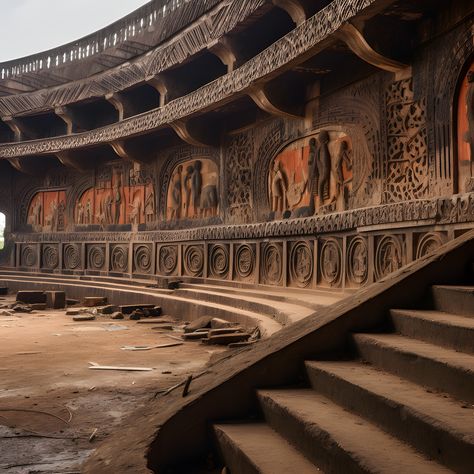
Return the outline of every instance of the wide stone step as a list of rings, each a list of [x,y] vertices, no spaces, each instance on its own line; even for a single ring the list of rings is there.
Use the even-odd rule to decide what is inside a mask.
[[[443,466],[424,457],[408,445],[389,435],[379,428],[345,409],[311,389],[291,389],[259,391],[259,397],[268,424],[283,436],[290,441],[314,463],[326,472],[346,474],[351,473],[390,473],[431,474],[452,472]]]
[[[450,394],[455,398],[469,402],[474,402],[474,355],[462,353],[436,345],[394,334],[353,334],[357,349],[362,359],[380,368],[419,384]]]
[[[433,285],[432,291],[435,308],[441,311],[462,315],[470,316],[474,316],[474,286],[451,286]]]
[[[302,305],[296,305],[283,302],[274,301],[258,296],[231,294],[226,294],[214,291],[212,287],[208,289],[201,288],[199,289],[179,289],[174,292],[175,296],[185,297],[220,304],[224,304],[236,308],[259,313],[272,317],[279,322],[284,325],[294,322],[312,314],[313,310]]]
[[[214,425],[214,430],[220,450],[227,467],[232,474],[287,474],[291,473],[306,474],[321,473],[322,471],[315,466],[282,437],[280,436],[265,423],[248,423],[244,424],[226,424]]]
[[[447,347],[463,352],[474,353],[474,318],[456,315],[433,310],[429,311],[415,310],[397,310],[390,310],[391,319],[395,330],[402,335]]]
[[[426,391],[423,387],[356,361],[306,361],[308,375],[313,389],[347,409],[378,425],[384,430],[408,443],[424,453],[427,457],[447,466],[459,473],[474,473],[474,422],[474,407],[465,405],[461,402]]]

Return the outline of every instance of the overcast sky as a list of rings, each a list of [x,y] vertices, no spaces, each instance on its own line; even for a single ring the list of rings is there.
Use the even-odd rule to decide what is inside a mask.
[[[0,0],[0,62],[21,57],[53,48],[77,39],[110,24],[148,2],[150,0]]]

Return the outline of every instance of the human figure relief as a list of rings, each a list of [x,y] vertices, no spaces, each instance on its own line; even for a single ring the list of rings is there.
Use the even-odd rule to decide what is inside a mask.
[[[110,193],[105,197],[104,202],[105,222],[107,224],[112,224],[113,222],[112,210],[113,200],[113,199]]]
[[[120,179],[117,179],[117,180],[114,185],[113,189],[114,197],[114,205],[115,209],[114,218],[114,223],[119,225],[120,221],[121,209],[122,199],[121,184]]]
[[[271,190],[272,206],[272,211],[276,213],[282,213],[286,209],[287,203],[286,195],[287,191],[287,186],[286,177],[279,161],[275,161],[272,172],[270,190]]]
[[[344,166],[347,171],[352,171],[352,164],[351,151],[349,147],[349,143],[345,140],[342,140],[341,143],[335,166],[336,176],[336,194],[335,199],[337,199],[341,194],[343,199],[344,205],[344,209],[347,209],[348,205],[349,184],[350,184],[353,178],[344,179],[344,174],[343,170]]]
[[[155,213],[155,194],[153,184],[150,178],[149,180],[148,178],[145,190],[146,195],[144,207],[145,209],[145,222],[148,223],[153,222]]]
[[[474,71],[469,71],[467,75],[468,87],[466,98],[466,105],[468,125],[468,130],[465,135],[464,139],[470,146],[470,172],[471,178],[473,175],[474,147]]]
[[[129,217],[131,225],[138,225],[140,220],[141,203],[140,194],[136,193],[133,200],[129,205],[131,209]]]
[[[211,174],[210,179],[211,183],[203,187],[202,192],[200,206],[203,218],[215,216],[217,214],[217,210],[219,201],[218,193],[216,184],[214,184],[217,180],[217,176]]]
[[[41,226],[42,224],[42,207],[41,200],[37,199],[33,207],[33,222],[35,226]]]
[[[286,195],[288,206],[292,209],[300,203],[307,186],[308,180],[308,174],[304,166],[302,169],[302,180],[298,182],[295,181],[295,172],[293,172],[290,180],[288,184],[287,197]],[[303,153],[301,153],[301,161],[303,161]],[[301,152],[303,151],[301,148]]]
[[[92,204],[90,198],[87,201],[85,209],[85,214],[86,224],[92,224]]]
[[[173,175],[171,182],[171,189],[169,210],[170,212],[170,220],[180,219],[181,215],[182,204],[182,165],[179,165]],[[191,195],[189,186],[189,194],[186,186],[190,181],[191,178],[188,172],[185,178],[186,197],[186,204],[185,202],[186,210],[186,217],[187,215],[188,205],[188,200]],[[189,181],[186,181],[187,177]]]
[[[84,224],[84,207],[81,201],[77,205],[76,224]]]
[[[185,200],[184,204],[185,210],[185,217],[189,217],[189,211],[191,203],[192,187],[192,177],[194,169],[195,168],[191,165],[186,168],[186,174],[184,180]]]
[[[201,209],[200,209],[202,186],[202,173],[201,175],[202,162],[198,159],[194,164],[193,172],[191,178],[191,194],[192,202],[194,210],[194,217],[200,217]]]
[[[329,183],[331,168],[331,157],[328,146],[329,140],[329,132],[323,131],[319,134],[318,141],[318,145],[316,153],[315,175],[316,183],[317,195],[319,198],[319,204],[322,205],[329,197]]]

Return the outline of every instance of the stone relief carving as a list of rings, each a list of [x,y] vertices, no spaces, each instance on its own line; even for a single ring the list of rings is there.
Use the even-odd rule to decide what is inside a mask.
[[[105,245],[89,245],[85,248],[87,249],[87,268],[90,270],[99,271],[104,269],[106,261],[106,252]]]
[[[159,247],[158,254],[158,269],[159,273],[163,274],[168,276],[176,274],[178,265],[178,247],[174,245],[165,245]]]
[[[253,216],[251,191],[252,175],[252,158],[253,154],[252,143],[252,138],[243,133],[232,139],[227,150],[226,163],[226,177],[227,181],[226,186],[228,221],[233,224],[251,222]]]
[[[41,263],[42,268],[46,268],[47,269],[52,270],[56,269],[59,265],[59,249],[57,245],[43,245],[42,248]]]
[[[230,265],[229,249],[227,245],[211,245],[209,248],[209,272],[211,276],[217,278],[222,279],[226,279],[229,273]]]
[[[81,250],[79,245],[75,244],[66,244],[63,249],[63,263],[64,269],[69,270],[75,270],[81,268]]]
[[[129,251],[127,246],[119,245],[112,245],[110,252],[110,270],[114,272],[126,273],[128,270],[128,259]]]
[[[27,223],[32,226],[34,232],[53,232],[64,231],[66,228],[66,193],[64,189],[57,191],[40,191],[34,195],[29,205],[27,216]]]
[[[316,135],[298,140],[286,147],[279,153],[271,164],[271,169],[269,173],[269,198],[271,206],[271,218],[310,216],[316,214],[347,210],[352,191],[353,172],[351,139],[343,132],[324,130]]]
[[[32,245],[21,245],[20,252],[20,267],[36,267],[38,262],[37,251],[37,247]]]
[[[278,243],[267,243],[262,246],[261,254],[262,258],[261,265],[261,277],[262,283],[270,285],[279,285],[282,279],[283,265],[282,245]]]
[[[426,98],[415,100],[413,90],[413,82],[411,78],[392,83],[386,95],[388,147],[387,168],[387,176],[384,182],[384,202],[391,202],[404,201],[423,198],[427,196],[429,191],[429,170],[426,123]]]
[[[186,274],[192,276],[197,277],[202,275],[204,268],[204,247],[201,245],[190,245],[185,247],[184,252],[184,270]]]
[[[305,287],[310,286],[313,275],[313,268],[314,264],[313,257],[313,251],[309,243],[304,241],[300,241],[291,244],[289,259],[290,278],[292,283],[299,287]]]
[[[376,278],[380,279],[402,267],[404,260],[404,252],[403,243],[400,238],[401,237],[388,235],[379,240],[376,247],[375,256],[375,270]]]
[[[368,246],[366,238],[358,236],[351,239],[347,251],[347,276],[349,284],[362,285],[367,281],[369,264],[368,257]]]
[[[137,273],[148,274],[153,271],[153,265],[152,244],[139,244],[134,247],[134,253],[133,257],[134,265],[134,271]]]
[[[457,107],[457,139],[458,161],[458,185],[461,191],[465,191],[469,192],[474,191],[474,167],[473,163],[474,159],[474,60],[463,79],[460,86]]]
[[[320,272],[322,281],[330,286],[338,286],[341,280],[342,260],[342,251],[339,240],[333,238],[323,239],[321,244],[320,257]]]
[[[431,232],[427,233],[420,238],[416,250],[416,259],[423,257],[432,253],[444,244],[447,240],[446,236],[441,233]]]
[[[192,219],[201,219],[216,216],[218,212],[219,200],[219,193],[218,189],[219,179],[219,171],[217,165],[211,159],[193,159],[178,165],[172,174],[169,183],[167,197],[167,220]]]
[[[255,245],[251,244],[241,244],[236,247],[235,252],[235,273],[237,278],[244,279],[248,279],[253,275],[255,267],[255,262],[256,256],[255,249]]]

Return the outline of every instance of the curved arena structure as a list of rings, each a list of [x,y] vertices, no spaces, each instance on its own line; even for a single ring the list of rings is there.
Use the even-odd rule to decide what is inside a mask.
[[[166,313],[183,314],[190,320],[209,315],[261,330],[263,348],[244,348],[240,359],[224,361],[216,370],[214,382],[197,386],[196,398],[187,403],[172,394],[165,414],[154,407],[136,419],[151,425],[143,431],[132,423],[126,432],[136,440],[134,452],[122,451],[118,436],[98,449],[83,468],[92,473],[151,472],[200,472],[201,461],[212,451],[217,473],[266,472],[245,449],[246,434],[237,444],[238,432],[216,424],[212,433],[204,426],[211,421],[259,416],[288,418],[282,398],[259,392],[259,403],[249,391],[296,382],[298,369],[288,369],[294,352],[307,359],[310,331],[322,352],[331,351],[344,340],[330,331],[351,331],[376,324],[372,316],[354,313],[353,305],[388,299],[385,313],[395,306],[394,288],[401,288],[400,301],[415,304],[410,285],[421,281],[420,291],[445,280],[432,253],[454,262],[474,223],[474,4],[468,0],[154,0],[113,24],[82,39],[36,55],[0,64],[0,211],[6,216],[5,247],[0,253],[0,280],[13,291],[22,289],[66,291],[71,298],[105,295],[113,302],[126,299],[130,304],[151,303],[162,305]],[[313,451],[304,457],[327,472],[358,472],[351,462],[339,469]],[[246,391],[239,403],[216,410],[219,400],[238,390]],[[346,322],[319,337],[321,318],[342,320]],[[281,379],[269,377],[266,364],[275,359],[283,366]],[[430,459],[464,473],[463,468],[429,455]],[[301,459],[294,457],[300,472],[313,472]],[[180,435],[186,415],[196,422]],[[415,276],[433,267],[433,279]],[[256,440],[265,438],[274,434],[257,430]],[[446,269],[446,282],[461,280],[453,275]],[[188,449],[182,457],[173,440]],[[282,435],[284,429],[276,422],[272,429]],[[302,434],[292,428],[292,436],[301,440]],[[289,441],[301,451],[304,443]]]

